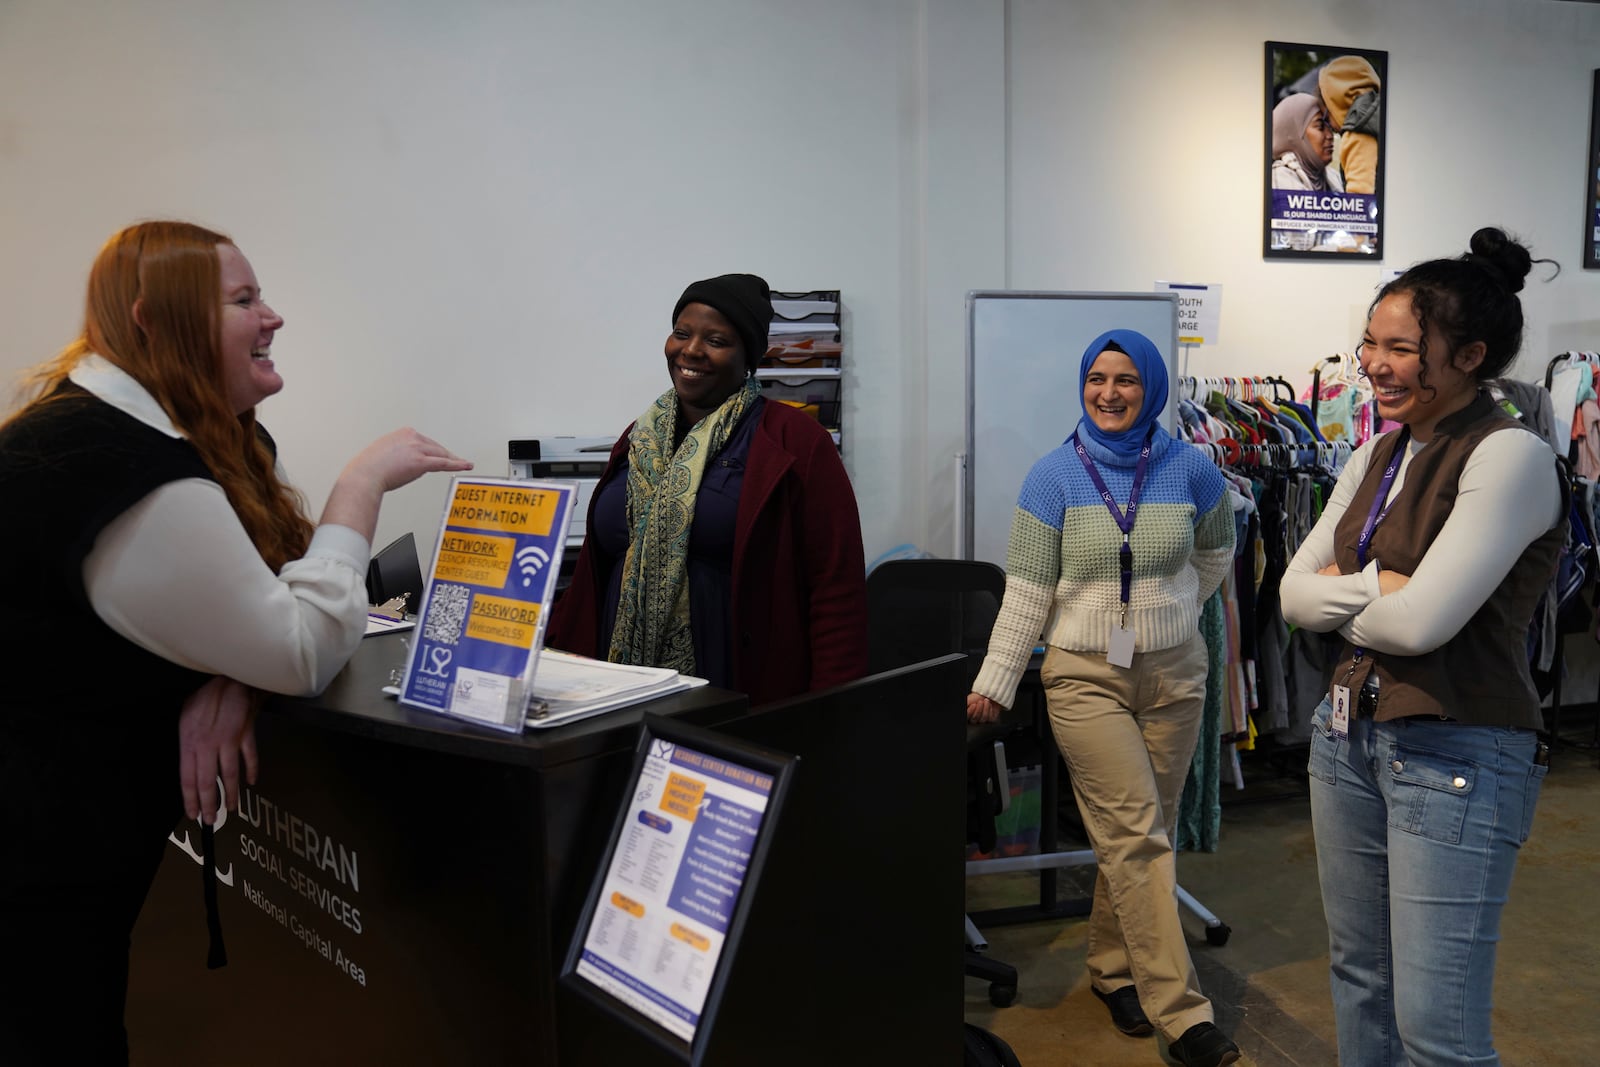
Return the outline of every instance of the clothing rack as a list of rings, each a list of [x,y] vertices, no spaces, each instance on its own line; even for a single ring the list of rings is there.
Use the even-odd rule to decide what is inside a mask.
[[[1574,350],[1558,354],[1548,362],[1544,378],[1544,386],[1548,391],[1551,387],[1555,370],[1561,365],[1575,362],[1600,363],[1600,353]]]
[[[1228,377],[1208,377],[1182,376],[1178,379],[1178,398],[1196,401],[1213,392],[1218,392],[1228,398],[1248,403],[1258,398],[1277,401],[1294,399],[1293,386],[1282,376]]]
[[[1353,447],[1348,441],[1320,442],[1311,445],[1249,444],[1239,445],[1241,456],[1234,465],[1266,469],[1288,470],[1310,466],[1318,466],[1333,470],[1339,469],[1352,453]]]
[[[1564,638],[1570,634],[1561,631],[1558,617],[1553,659],[1550,669],[1551,684],[1548,734],[1552,748],[1562,744],[1561,723],[1563,712],[1563,677],[1565,667]],[[1600,352],[1571,350],[1557,354],[1548,361],[1543,383],[1546,390],[1551,391],[1555,373],[1560,367],[1577,363],[1600,365]],[[1590,706],[1596,712],[1593,741],[1588,747],[1600,747],[1600,691],[1596,691],[1596,703]],[[1580,494],[1586,482],[1569,473],[1569,484],[1573,494]],[[1596,565],[1592,551],[1588,560],[1580,561],[1591,568]],[[1591,632],[1591,624],[1570,633]],[[1593,581],[1592,573],[1588,580]]]
[[[1333,471],[1339,471],[1353,452],[1354,446],[1345,441],[1321,442],[1313,445],[1241,444],[1230,439],[1214,442],[1190,442],[1195,448],[1208,455],[1217,466],[1247,469],[1292,470],[1313,466]]]
[[[1304,793],[1302,787],[1285,794],[1280,784],[1287,780],[1304,786],[1304,737],[1311,710],[1286,670],[1289,635],[1269,622],[1277,613],[1276,586],[1282,567],[1310,523],[1303,519],[1314,483],[1323,495],[1354,450],[1349,441],[1325,441],[1307,406],[1296,400],[1294,386],[1281,375],[1238,377],[1179,377],[1176,389],[1185,439],[1212,458],[1229,482],[1231,493],[1245,500],[1243,526],[1250,537],[1261,538],[1269,571],[1264,578],[1252,578],[1253,561],[1234,573],[1232,600],[1224,598],[1225,632],[1230,642],[1220,737],[1222,781],[1242,785],[1249,791],[1240,796],[1228,788],[1229,803],[1276,799]],[[1253,748],[1238,750],[1230,743],[1253,732],[1259,730]],[[1247,780],[1243,761],[1254,764]],[[1264,784],[1267,792],[1249,787]]]
[[[1319,361],[1313,366],[1311,391],[1309,407],[1314,421],[1317,417],[1321,396],[1322,373],[1324,368],[1329,365],[1337,365],[1343,367],[1347,362],[1356,358],[1352,353],[1337,353]]]

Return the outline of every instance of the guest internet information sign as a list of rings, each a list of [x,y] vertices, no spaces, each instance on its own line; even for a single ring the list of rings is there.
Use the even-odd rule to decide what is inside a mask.
[[[521,729],[577,491],[574,483],[457,477],[454,481],[436,545],[434,559],[401,690],[401,702],[510,731]]]

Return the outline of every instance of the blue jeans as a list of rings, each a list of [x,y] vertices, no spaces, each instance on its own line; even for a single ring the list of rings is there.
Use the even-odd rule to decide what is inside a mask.
[[[1408,719],[1379,722],[1351,717],[1348,740],[1331,735],[1331,705],[1325,698],[1314,714],[1309,762],[1312,810],[1322,899],[1329,930],[1332,989],[1341,1064],[1353,1067],[1499,1065],[1491,1034],[1491,996],[1499,924],[1520,846],[1527,839],[1546,766],[1534,765],[1538,739],[1532,730],[1465,725],[1438,720]]]

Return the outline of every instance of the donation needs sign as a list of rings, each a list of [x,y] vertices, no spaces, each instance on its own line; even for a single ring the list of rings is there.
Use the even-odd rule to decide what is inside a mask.
[[[578,975],[684,1041],[692,1042],[749,868],[773,789],[772,774],[656,737],[650,740],[576,968]]]

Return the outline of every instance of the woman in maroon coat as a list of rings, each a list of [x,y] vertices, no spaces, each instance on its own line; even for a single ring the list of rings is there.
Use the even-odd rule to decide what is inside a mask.
[[[748,694],[753,706],[845,682],[865,674],[867,647],[864,556],[856,500],[831,437],[812,417],[762,397],[753,371],[766,350],[772,310],[768,285],[757,276],[734,274],[692,283],[675,306],[665,354],[672,386],[619,438],[590,503],[587,531],[572,584],[554,607],[546,642],[552,647],[620,662],[671,667]]]

